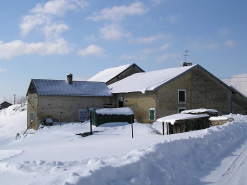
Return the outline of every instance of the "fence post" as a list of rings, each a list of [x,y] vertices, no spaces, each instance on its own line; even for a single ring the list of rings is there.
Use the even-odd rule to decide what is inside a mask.
[[[92,113],[90,111],[90,118],[89,116],[90,120],[90,135],[92,135]]]
[[[131,115],[131,123],[132,135],[132,139],[133,137],[133,129],[132,116],[134,115]]]
[[[164,122],[162,122],[162,126],[163,134],[164,136]]]
[[[167,135],[169,135],[169,123],[166,122],[167,131]]]

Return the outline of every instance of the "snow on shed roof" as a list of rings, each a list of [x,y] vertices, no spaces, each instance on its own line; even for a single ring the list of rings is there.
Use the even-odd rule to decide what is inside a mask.
[[[109,89],[105,83],[101,82],[97,82],[79,81],[73,81],[73,84],[68,84],[67,81],[63,80],[54,80],[36,79],[31,80],[34,84],[38,95],[48,95],[69,96],[112,96],[112,95]]]
[[[205,112],[212,113],[218,113],[218,111],[214,109],[209,109],[202,108],[198,109],[195,109],[185,110],[180,113],[189,114],[190,113],[194,114],[207,113]]]
[[[162,85],[177,77],[185,72],[198,65],[192,65],[190,66],[180,67],[176,68],[172,68],[155,71],[138,73],[132,75],[112,84],[108,86],[111,89],[112,93],[121,93],[136,92],[140,92],[145,93],[145,91],[152,91],[156,89]]]
[[[115,67],[106,69],[98,73],[89,79],[87,80],[90,81],[94,81],[105,82],[105,83],[107,82],[116,76],[121,73],[128,68],[134,64],[133,62],[133,64],[129,64]]]
[[[105,115],[132,115],[133,113],[133,112],[130,108],[126,107],[122,107],[124,108],[108,108],[100,109],[96,110],[97,115],[98,114]]]
[[[163,117],[158,119],[157,121],[160,122],[170,122],[173,126],[175,122],[175,121],[180,120],[196,119],[206,117],[210,117],[206,114],[193,115],[191,114],[185,114],[177,113],[179,114],[175,114]]]

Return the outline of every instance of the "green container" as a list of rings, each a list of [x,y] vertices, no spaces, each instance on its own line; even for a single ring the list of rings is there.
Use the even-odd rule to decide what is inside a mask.
[[[98,126],[106,123],[115,122],[128,122],[130,124],[134,122],[134,114],[130,115],[110,115],[106,114],[102,115],[103,114],[97,114],[96,112],[96,108],[94,111],[93,109],[90,113],[92,117],[92,124],[96,126]]]

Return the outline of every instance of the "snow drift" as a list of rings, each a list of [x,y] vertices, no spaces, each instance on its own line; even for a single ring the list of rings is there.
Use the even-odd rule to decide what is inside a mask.
[[[246,141],[247,123],[247,116],[237,115],[230,115],[235,121],[219,126],[213,127],[203,130],[165,136],[161,135],[161,124],[157,122],[152,125],[134,123],[134,139],[131,138],[131,125],[124,123],[110,124],[106,124],[99,127],[93,127],[93,131],[98,131],[94,135],[84,138],[75,135],[75,133],[89,130],[89,122],[79,123],[55,124],[51,127],[46,127],[37,131],[29,131],[27,135],[22,136],[19,141],[14,139],[17,132],[23,133],[26,128],[26,112],[12,107],[7,110],[8,114],[0,113],[0,184],[38,184],[54,184],[77,185],[81,184],[122,185],[151,185],[170,184],[174,185],[187,184],[209,184],[212,182],[204,178],[210,174],[219,166],[223,159],[225,154],[233,150],[234,147],[239,146]],[[226,168],[226,174],[234,169],[230,168]]]

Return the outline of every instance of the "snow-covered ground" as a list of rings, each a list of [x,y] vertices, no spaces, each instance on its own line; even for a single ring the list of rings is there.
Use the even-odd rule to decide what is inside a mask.
[[[26,111],[15,105],[5,110],[0,111],[0,184],[52,184],[119,185],[127,185],[131,184],[140,185],[148,185],[171,184],[175,185],[186,184],[194,185],[203,184],[246,184],[247,180],[245,173],[247,169],[247,116],[237,115],[231,115],[235,121],[218,126],[203,130],[165,136],[161,135],[161,124],[157,122],[152,125],[138,123],[134,123],[134,138],[131,138],[131,126],[126,123],[120,123],[106,124],[99,127],[93,127],[94,134],[84,138],[74,134],[79,133],[88,132],[90,128],[88,122],[82,123],[72,123],[54,124],[54,126],[44,128],[37,131],[29,130],[24,136],[23,134],[26,128]],[[17,133],[21,133],[21,138],[15,141],[15,138]]]

